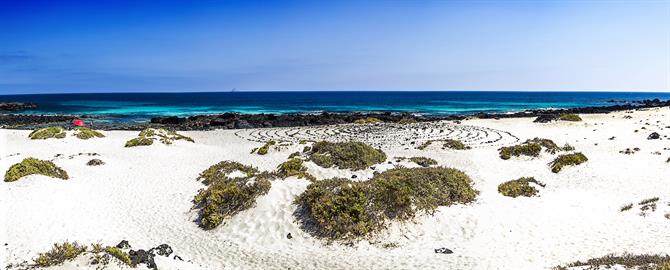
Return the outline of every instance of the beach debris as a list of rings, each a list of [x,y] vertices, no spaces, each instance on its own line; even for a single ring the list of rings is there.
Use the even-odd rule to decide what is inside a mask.
[[[72,121],[72,123],[73,125],[83,127],[87,125],[84,123],[85,122],[79,119],[76,119]]]
[[[647,138],[648,140],[659,139],[660,139],[660,134],[656,132],[652,132]]]
[[[441,247],[443,248],[438,248],[434,250],[435,253],[442,254],[452,254],[453,252],[453,251],[447,248]]]
[[[86,165],[91,166],[95,166],[104,165],[105,163],[105,162],[99,159],[93,159],[89,160],[86,164]]]

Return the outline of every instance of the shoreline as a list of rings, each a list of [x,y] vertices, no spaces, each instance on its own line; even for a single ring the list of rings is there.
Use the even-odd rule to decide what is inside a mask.
[[[203,115],[195,115],[186,117],[170,116],[153,117],[149,121],[141,123],[92,123],[91,128],[106,130],[141,130],[147,128],[165,128],[173,130],[203,130],[226,129],[266,128],[275,127],[302,127],[354,123],[357,119],[376,118],[384,122],[400,122],[404,121],[419,122],[425,122],[449,120],[454,121],[469,119],[495,119],[537,117],[535,121],[544,123],[554,121],[562,114],[593,114],[666,107],[670,107],[670,100],[652,99],[654,100],[631,101],[621,104],[606,106],[553,109],[532,109],[519,112],[499,113],[488,113],[484,112],[468,114],[458,114],[441,116],[427,115],[405,112],[324,112],[317,114],[252,114],[230,113]],[[8,129],[31,129],[35,127],[58,124],[67,125],[74,119],[104,120],[105,117],[96,116],[59,114],[49,115],[40,115],[13,113],[2,113],[0,117],[0,127]],[[27,103],[34,107],[35,103]],[[613,100],[609,102],[622,102]]]

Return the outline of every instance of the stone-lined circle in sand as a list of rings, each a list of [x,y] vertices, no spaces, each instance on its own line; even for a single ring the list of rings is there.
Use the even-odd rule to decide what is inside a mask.
[[[315,141],[327,140],[335,142],[358,141],[380,148],[404,146],[417,145],[430,140],[441,140],[452,139],[459,140],[471,147],[494,147],[512,144],[520,140],[509,132],[489,128],[458,124],[447,121],[439,122],[427,122],[408,124],[387,123],[371,124],[351,124],[320,126],[302,127],[248,129],[240,130],[234,133],[239,137],[252,141],[259,142],[275,141],[296,143],[302,140]]]

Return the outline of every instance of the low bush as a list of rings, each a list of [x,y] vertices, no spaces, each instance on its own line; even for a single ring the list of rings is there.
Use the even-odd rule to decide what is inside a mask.
[[[522,144],[499,148],[499,155],[501,159],[506,160],[510,159],[513,156],[519,156],[523,155],[533,157],[539,156],[541,149],[541,145],[537,143],[524,143]]]
[[[632,209],[633,205],[634,204],[628,204],[626,205],[625,205],[620,208],[620,212],[628,211],[628,210]]]
[[[193,200],[195,208],[199,210],[199,223],[202,228],[207,229],[214,229],[224,221],[224,219],[234,215],[255,205],[256,198],[267,193],[271,186],[272,175],[266,172],[259,172],[254,168],[240,164],[236,162],[224,161],[212,166],[201,173],[197,179],[208,185],[206,189],[201,189]],[[230,177],[230,174],[235,171],[243,171],[245,175],[237,177]]]
[[[465,150],[470,149],[470,147],[465,145],[462,141],[453,139],[447,139],[443,145],[444,148],[459,150]]]
[[[291,158],[279,165],[277,171],[280,176],[284,178],[292,176],[296,176],[299,178],[305,178],[309,180],[316,180],[314,176],[310,175],[307,171],[307,168],[303,164],[303,160],[299,158]]]
[[[319,166],[326,168],[336,166],[342,169],[362,170],[372,165],[386,161],[386,155],[382,150],[374,148],[366,144],[359,142],[348,142],[336,143],[325,141],[314,143],[308,153],[309,159]]]
[[[127,265],[131,266],[132,265],[132,261],[128,253],[125,252],[119,248],[110,246],[109,246],[105,248],[105,253],[106,253],[116,258],[120,261]]]
[[[105,137],[105,135],[98,131],[85,127],[75,127],[74,132],[74,136],[80,139],[87,140],[87,139],[96,138],[101,138]]]
[[[38,257],[34,261],[37,266],[42,267],[47,267],[59,265],[67,261],[72,260],[82,253],[86,251],[86,246],[81,245],[76,242],[65,242],[61,244],[55,243],[51,250],[47,252],[38,254]]]
[[[432,165],[437,165],[437,161],[431,158],[423,157],[410,157],[409,160],[423,167],[428,167]]]
[[[670,256],[666,255],[636,255],[624,253],[623,255],[617,255],[613,254],[604,256],[599,258],[593,258],[583,262],[579,261],[571,263],[566,266],[558,266],[553,269],[559,270],[568,269],[568,267],[582,269],[608,269],[617,265],[623,267],[622,269],[654,270],[670,270]]]
[[[582,119],[579,115],[575,114],[562,114],[559,116],[559,120],[566,121],[571,121],[575,122],[578,121],[582,121]]]
[[[478,192],[472,188],[472,181],[467,175],[456,169],[438,167],[434,168],[399,168],[391,169],[376,175],[368,181],[353,182],[346,179],[339,178],[329,179],[312,183],[308,186],[306,191],[297,198],[295,202],[299,207],[296,211],[296,215],[301,222],[303,229],[316,236],[333,240],[341,240],[352,239],[372,234],[381,230],[385,227],[385,223],[390,220],[406,220],[414,218],[418,213],[431,213],[440,206],[448,206],[459,203],[468,203],[474,200]]]
[[[564,150],[556,144],[556,143],[549,139],[534,137],[536,138],[530,139],[525,141],[524,144],[529,144],[533,143],[538,144],[546,149],[545,150],[545,151],[553,154],[559,151]]]
[[[505,196],[516,198],[516,197],[521,196],[529,197],[536,196],[539,191],[533,186],[529,183],[533,183],[539,186],[544,187],[545,185],[532,177],[523,177],[518,179],[509,181],[503,183],[498,186],[498,192]]]
[[[577,152],[578,153],[573,153],[561,155],[549,163],[552,172],[557,173],[561,171],[563,167],[567,166],[578,165],[589,160],[583,153]]]
[[[428,140],[424,142],[416,147],[416,149],[423,150],[430,146],[434,141],[432,140]]]
[[[259,148],[257,149],[256,153],[259,155],[266,155],[268,152],[270,147],[276,144],[276,142],[274,141],[270,141],[268,142]]]
[[[179,134],[174,131],[170,131],[163,129],[159,129],[147,128],[140,132],[137,138],[134,138],[126,142],[125,147],[130,147],[152,145],[154,140],[158,140],[162,143],[168,145],[172,144],[175,140],[184,140],[190,142],[195,142],[192,138]]]
[[[413,118],[409,117],[405,117],[401,118],[398,122],[400,124],[410,124],[417,123],[417,120]]]
[[[47,139],[52,138],[61,139],[66,137],[66,133],[64,128],[62,127],[46,127],[48,128],[43,128],[32,131],[29,135],[29,138],[33,140],[42,139]]]
[[[19,163],[12,165],[5,174],[4,182],[12,182],[29,175],[38,174],[61,179],[65,180],[69,179],[68,173],[50,161],[41,160],[33,158],[26,158]]]
[[[365,118],[361,118],[354,121],[355,124],[370,124],[383,122],[383,121],[377,118],[371,117],[367,117]]]

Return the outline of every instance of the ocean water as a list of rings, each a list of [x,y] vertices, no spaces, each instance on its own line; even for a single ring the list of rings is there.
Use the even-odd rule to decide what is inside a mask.
[[[623,100],[628,101],[659,98],[670,99],[670,93],[630,92],[492,92],[470,91],[408,91],[404,92],[390,91],[363,91],[327,92],[293,91],[291,92],[227,92],[205,93],[112,93],[78,94],[14,95],[0,95],[0,101],[11,101],[34,102],[40,105],[38,109],[21,112],[33,114],[81,114],[103,116],[111,121],[146,121],[155,116],[187,116],[201,114],[214,114],[227,112],[250,113],[296,113],[335,112],[356,112],[375,111],[406,112],[429,115],[470,114],[481,112],[513,112],[529,109],[552,108],[563,108],[614,105],[610,100]]]

